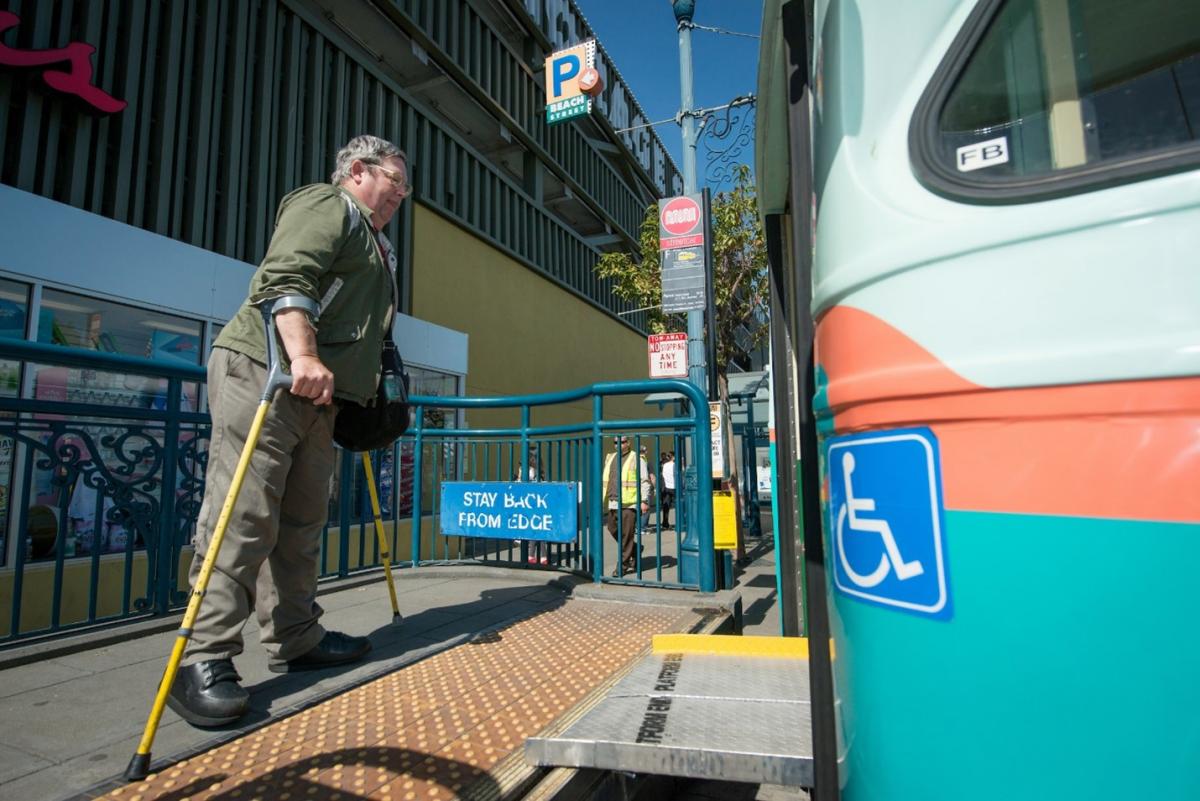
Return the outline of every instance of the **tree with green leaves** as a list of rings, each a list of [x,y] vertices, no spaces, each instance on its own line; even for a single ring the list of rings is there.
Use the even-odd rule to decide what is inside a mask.
[[[769,278],[765,242],[758,215],[756,191],[747,165],[740,165],[736,171],[733,189],[715,195],[712,200],[713,273],[715,290],[717,349],[715,370],[723,379],[732,361],[745,362],[766,337],[769,305]],[[659,225],[658,206],[656,202],[648,207],[639,231],[640,255],[620,252],[604,254],[595,268],[599,277],[614,279],[614,293],[640,307],[649,307],[649,328],[651,333],[686,331],[686,313],[666,314],[661,309],[662,297],[659,249]]]

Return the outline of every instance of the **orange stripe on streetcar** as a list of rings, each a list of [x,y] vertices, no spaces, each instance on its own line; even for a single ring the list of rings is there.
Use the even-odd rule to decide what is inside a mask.
[[[993,390],[967,381],[907,336],[871,314],[847,307],[836,307],[821,317],[817,333],[817,357],[828,378],[827,396],[838,433],[926,425],[933,429],[941,447],[944,500],[947,509],[1194,522],[1200,521],[1200,495],[1195,489],[1200,473],[1200,377]]]

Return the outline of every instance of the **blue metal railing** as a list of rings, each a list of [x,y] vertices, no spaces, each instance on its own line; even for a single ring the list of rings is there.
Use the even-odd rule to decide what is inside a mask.
[[[501,446],[517,447],[520,461],[519,470],[510,471],[510,475],[527,475],[530,447],[556,442],[555,438],[582,435],[580,448],[586,452],[586,469],[580,471],[584,481],[583,515],[587,538],[582,544],[586,570],[597,582],[610,580],[603,574],[604,528],[604,504],[600,493],[604,435],[632,434],[635,449],[642,444],[642,436],[651,437],[658,454],[663,435],[676,445],[676,452],[683,454],[682,442],[691,439],[698,475],[711,475],[711,445],[707,402],[702,393],[689,383],[672,379],[598,383],[573,390],[535,395],[493,398],[414,398],[419,407],[416,427],[402,442],[412,440],[415,453],[414,473],[421,476],[423,444],[430,439],[437,442],[485,438]],[[642,395],[654,392],[677,392],[690,400],[693,413],[686,417],[631,420],[603,420],[603,398],[610,396]],[[424,425],[425,407],[464,409],[518,409],[521,423],[516,427],[483,429],[429,429]],[[708,593],[715,589],[715,569],[713,559],[711,489],[701,494],[695,521],[685,521],[697,538],[699,553],[697,586]],[[587,399],[592,398],[593,414],[590,422],[543,426],[531,426],[531,409]],[[616,577],[641,584],[685,585],[683,581],[662,582],[663,553],[660,542],[653,551],[657,581],[645,580],[640,564],[633,578]],[[412,518],[412,540],[416,547],[421,541],[422,517],[414,511]],[[423,508],[421,481],[414,484],[414,510]],[[642,546],[643,522],[639,511],[637,537]],[[661,520],[655,520],[655,531],[661,536]],[[497,475],[489,480],[511,480],[509,476]],[[413,563],[420,563],[419,554],[414,554]],[[677,547],[676,560],[684,555]],[[656,492],[656,509],[661,500]],[[676,525],[677,538],[682,528]]]
[[[185,602],[177,556],[189,536],[202,496],[209,418],[194,408],[205,373],[201,368],[38,343],[0,339],[0,357],[20,363],[21,385],[15,396],[0,397],[0,433],[8,461],[0,470],[3,485],[4,569],[0,572],[0,641],[163,612]]]
[[[202,497],[210,419],[197,409],[207,371],[200,367],[17,340],[0,339],[0,360],[17,364],[22,381],[7,397],[0,388],[0,594],[0,645],[95,625],[172,613],[186,604],[190,544]],[[404,568],[436,563],[536,564],[590,575],[594,580],[715,590],[710,500],[701,498],[694,521],[677,512],[673,538],[665,536],[658,494],[650,515],[638,517],[637,541],[649,549],[632,574],[604,575],[606,541],[600,484],[605,436],[623,432],[645,446],[653,466],[667,447],[682,455],[690,447],[701,475],[709,474],[711,457],[706,400],[690,384],[680,381],[606,382],[564,392],[505,398],[414,397],[417,425],[389,449],[372,454],[394,564]],[[529,475],[531,457],[539,464],[535,479],[579,483],[580,536],[576,543],[548,545],[438,536],[438,490],[441,480],[510,481]],[[320,561],[322,577],[342,577],[381,566],[359,454],[342,453]],[[604,397],[675,391],[689,399],[695,414],[680,417],[621,421],[603,419]],[[458,409],[514,410],[519,418],[513,426],[484,429],[440,427]],[[592,420],[577,423],[534,426],[534,410],[592,398]],[[699,541],[698,575],[685,582],[680,541],[685,531]],[[673,580],[668,566],[676,558]]]

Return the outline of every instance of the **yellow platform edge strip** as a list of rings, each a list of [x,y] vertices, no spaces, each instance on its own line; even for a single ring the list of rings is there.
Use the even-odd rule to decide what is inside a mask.
[[[652,650],[654,654],[675,653],[801,659],[808,659],[808,638],[769,636],[710,635],[696,634],[655,634],[652,643]]]

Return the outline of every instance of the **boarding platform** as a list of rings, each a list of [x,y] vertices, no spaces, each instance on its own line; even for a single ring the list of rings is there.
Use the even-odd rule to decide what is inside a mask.
[[[690,634],[655,636],[652,650],[585,715],[557,732],[527,740],[526,757],[535,765],[601,769],[751,783],[812,787],[813,755],[806,639]]]
[[[270,674],[251,623],[246,652],[235,660],[253,704],[242,729],[204,730],[191,727],[168,710],[155,743],[151,778],[129,785],[118,777],[133,748],[173,636],[173,630],[72,653],[43,653],[36,662],[0,668],[0,718],[28,722],[0,732],[0,797],[57,799],[322,799],[521,798],[539,783],[560,774],[526,762],[524,740],[583,715],[650,652],[654,635],[664,632],[707,632],[731,626],[737,591],[705,595],[673,590],[593,584],[580,577],[551,570],[456,567],[403,571],[396,581],[403,623],[394,625],[380,576],[321,595],[327,626],[370,637],[375,648],[366,662],[344,668],[285,675]]]
[[[415,664],[381,676],[252,733],[158,770],[144,782],[117,788],[100,797],[114,799],[233,797],[251,799],[433,799],[437,798],[496,799],[514,797],[537,775],[522,759],[522,743],[604,686],[644,649],[654,632],[712,628],[719,620],[718,610],[674,605],[616,604],[608,601],[571,599],[559,606],[478,636]]]
[[[772,551],[755,548],[733,591],[713,594],[591,582],[588,578],[554,569],[448,566],[399,571],[396,582],[402,624],[393,626],[386,587],[377,573],[323,587],[319,598],[328,627],[371,638],[374,648],[365,663],[319,671],[284,675],[269,673],[252,619],[246,630],[247,651],[234,661],[251,696],[251,711],[238,727],[214,730],[194,729],[167,709],[154,745],[151,782],[129,785],[119,778],[139,739],[150,700],[176,632],[167,620],[158,631],[105,630],[100,640],[59,640],[0,653],[0,719],[22,723],[0,727],[0,798],[65,799],[297,799],[539,798],[593,797],[560,795],[586,784],[601,790],[657,780],[639,772],[540,767],[526,760],[525,739],[557,735],[584,718],[650,658],[656,635],[731,628],[738,619],[749,633],[776,632]],[[732,783],[676,779],[655,798],[794,801],[808,797],[794,787]],[[740,667],[734,680],[746,695],[753,679]]]

